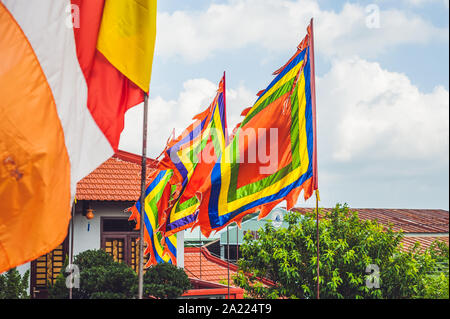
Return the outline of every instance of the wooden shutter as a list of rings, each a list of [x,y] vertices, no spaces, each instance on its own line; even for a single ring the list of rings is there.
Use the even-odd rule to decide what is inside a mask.
[[[48,294],[48,288],[49,284],[54,284],[56,279],[64,265],[64,262],[68,252],[67,237],[66,240],[56,248],[52,251],[42,256],[31,262],[31,283],[30,285],[32,294],[32,298],[46,298]]]
[[[138,237],[131,237],[130,239],[131,249],[131,253],[130,266],[137,272],[138,272],[139,258],[139,242],[137,241]],[[148,262],[150,255],[144,255],[144,267],[147,262]],[[145,250],[145,245],[144,247],[144,252]],[[144,271],[145,273],[145,268]]]
[[[104,246],[105,251],[113,257],[114,261],[119,262],[124,262],[125,260],[125,249],[126,237],[121,237],[117,238],[111,237],[106,237],[105,240],[105,248]]]
[[[139,236],[139,231],[134,230],[135,225],[130,223],[127,219],[114,217],[102,217],[101,222],[101,247],[109,254],[113,257],[115,261],[124,262],[134,269],[137,273],[138,269],[139,252],[138,248],[139,246],[137,240]],[[147,256],[144,256],[144,266],[149,258],[148,254]]]

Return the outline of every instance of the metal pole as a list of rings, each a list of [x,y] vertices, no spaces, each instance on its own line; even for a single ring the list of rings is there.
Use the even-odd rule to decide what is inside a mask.
[[[143,130],[142,153],[141,180],[141,191],[140,200],[141,214],[140,219],[139,254],[138,280],[138,298],[143,300],[143,267],[144,233],[144,216],[145,212],[144,205],[145,194],[146,174],[146,162],[147,140],[147,134],[148,100],[148,96],[146,92],[144,92],[144,99],[143,122]]]
[[[315,193],[316,195],[316,217],[317,243],[317,299],[320,299],[320,281],[319,283],[320,276],[319,278],[320,270],[319,261],[320,261],[319,242],[319,217],[318,200],[317,189]]]
[[[236,265],[238,261],[239,252],[238,250],[239,248],[238,242],[239,236],[239,230],[237,222],[236,225]]]
[[[202,249],[201,232],[199,227],[199,237],[200,253],[199,257],[200,267],[200,278],[201,280],[202,270]]]
[[[74,225],[75,207],[75,200],[72,204],[72,209],[71,228],[71,232],[70,230],[71,235],[70,242],[71,240],[70,247],[70,260],[69,265],[70,263],[70,268],[72,268],[73,260],[73,252],[74,234]],[[69,290],[69,299],[72,299],[72,285],[71,283]]]
[[[228,299],[230,299],[230,268],[229,261],[230,257],[229,244],[229,226],[227,226],[227,273],[228,279],[227,277],[228,293]]]
[[[320,285],[319,278],[319,259],[320,256],[319,251],[319,218],[318,203],[319,199],[318,190],[317,163],[317,142],[316,107],[315,78],[315,68],[314,45],[314,37],[313,18],[311,18],[310,23],[310,33],[309,42],[311,70],[310,74],[311,94],[312,113],[313,123],[313,159],[312,163],[313,169],[313,189],[315,189],[316,197],[316,215],[317,237],[317,299],[320,299],[319,289]]]

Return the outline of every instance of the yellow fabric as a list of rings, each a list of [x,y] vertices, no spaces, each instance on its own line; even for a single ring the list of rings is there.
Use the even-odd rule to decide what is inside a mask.
[[[156,22],[157,0],[105,0],[103,15],[97,45],[98,50],[107,58],[110,63],[129,79],[147,93],[149,91],[156,34]]]

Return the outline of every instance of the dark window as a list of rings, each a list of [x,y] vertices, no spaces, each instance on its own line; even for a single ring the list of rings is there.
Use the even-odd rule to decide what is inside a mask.
[[[136,226],[136,222],[132,221],[128,221],[127,219],[121,219],[103,219],[103,232],[133,232]]]
[[[113,257],[115,261],[124,262],[134,269],[137,273],[138,269],[138,262],[139,258],[138,243],[139,231],[135,230],[136,223],[134,221],[130,222],[125,218],[101,218],[101,248]],[[149,255],[144,256],[144,265],[149,260]]]

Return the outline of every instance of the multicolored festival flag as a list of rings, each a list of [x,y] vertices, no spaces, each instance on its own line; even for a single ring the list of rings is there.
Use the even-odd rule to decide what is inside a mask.
[[[156,30],[156,0],[125,1],[103,0],[42,0],[38,1],[18,0],[0,0],[0,224],[0,272],[35,259],[53,249],[63,241],[67,233],[77,182],[114,154],[118,147],[120,135],[124,126],[124,114],[129,108],[142,102],[149,85]],[[112,28],[118,32],[111,33]]]
[[[161,215],[168,206],[172,190],[169,182],[173,174],[173,170],[164,170],[158,171],[146,189],[144,203],[144,240],[147,245],[144,255],[150,254],[150,258],[145,267],[159,263],[169,263],[176,264],[176,255],[177,242],[176,235],[172,235],[163,239],[163,234],[158,231]],[[142,211],[139,199],[134,206],[130,208],[131,214],[129,220],[134,220],[137,224],[136,228],[139,228]]]
[[[226,108],[225,73],[218,87],[217,93],[213,101],[205,111],[195,116],[196,121],[191,125],[176,139],[170,142],[164,153],[165,155],[161,162],[161,167],[170,168],[174,170],[174,183],[178,186],[175,196],[176,200],[175,202],[164,218],[165,222],[160,229],[160,230],[169,235],[191,227],[196,220],[198,214],[197,210],[200,202],[196,195],[197,190],[207,179],[214,165],[220,156],[228,141],[228,136],[226,116]]]
[[[208,237],[212,230],[218,231],[235,220],[239,224],[244,215],[260,210],[260,218],[265,217],[281,200],[286,200],[288,210],[295,204],[302,189],[306,201],[317,187],[315,116],[314,65],[312,23],[308,28],[308,34],[300,44],[296,52],[286,65],[274,73],[276,76],[266,89],[258,93],[259,97],[252,107],[247,109],[242,113],[245,117],[234,132],[234,137],[213,168],[209,180],[200,189],[202,196],[197,224],[204,235]]]

